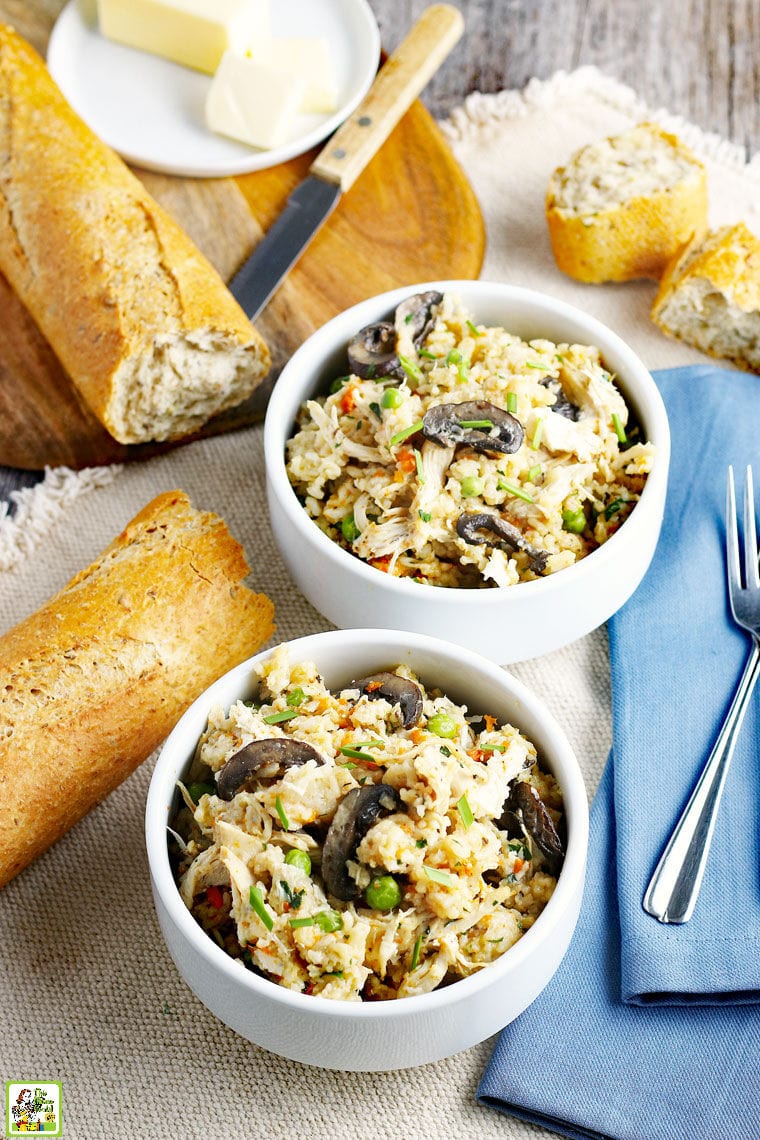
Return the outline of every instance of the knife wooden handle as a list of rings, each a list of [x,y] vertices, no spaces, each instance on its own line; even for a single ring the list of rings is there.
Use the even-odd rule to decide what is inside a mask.
[[[436,4],[427,8],[403,41],[382,67],[367,95],[332,137],[310,167],[311,173],[340,187],[342,191],[347,191],[461,37],[465,23],[460,10],[448,4]]]

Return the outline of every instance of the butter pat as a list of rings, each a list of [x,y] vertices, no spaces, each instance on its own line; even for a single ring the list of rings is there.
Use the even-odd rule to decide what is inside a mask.
[[[300,111],[310,113],[333,113],[338,107],[338,93],[327,40],[323,38],[279,37],[264,43],[257,43],[250,48],[252,57],[274,68],[285,71],[302,78],[305,85]]]
[[[256,42],[269,39],[270,34],[269,0],[98,0],[98,15],[100,30],[107,38],[210,74],[215,72],[225,51],[231,48],[243,54]]]
[[[259,148],[272,148],[287,141],[294,114],[299,110],[304,92],[304,81],[299,77],[248,57],[229,52],[224,55],[210,86],[206,102],[206,121],[211,130]]]

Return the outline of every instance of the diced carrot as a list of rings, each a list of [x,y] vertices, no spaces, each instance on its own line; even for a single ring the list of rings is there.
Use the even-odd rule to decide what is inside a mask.
[[[391,555],[386,555],[370,560],[371,565],[383,572],[388,572],[391,559]]]
[[[223,895],[219,886],[211,885],[206,889],[206,897],[211,906],[218,910],[222,908],[224,904]]]
[[[396,462],[398,468],[405,473],[410,473],[416,469],[416,458],[412,450],[404,448],[397,453]]]
[[[354,388],[350,385],[345,388],[340,400],[339,404],[342,414],[347,414],[353,411],[355,407],[355,395]]]
[[[519,873],[523,868],[525,864],[525,860],[521,858],[516,858],[513,865],[513,869],[515,873]]]
[[[426,734],[424,730],[420,728],[415,728],[411,731],[410,736],[411,740],[416,744],[420,744],[425,738]]]
[[[474,761],[480,763],[486,762],[489,754],[478,748],[475,748],[467,751],[467,755]]]
[[[490,731],[494,728],[498,719],[488,714],[484,714],[484,720],[486,725],[486,729]]]

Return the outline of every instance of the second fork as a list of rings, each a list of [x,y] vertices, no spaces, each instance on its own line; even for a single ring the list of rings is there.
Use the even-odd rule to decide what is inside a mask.
[[[735,622],[752,635],[751,652],[727,715],[703,770],[666,846],[649,883],[642,902],[644,909],[662,923],[684,924],[692,915],[703,877],[716,820],[718,807],[737,738],[752,691],[760,673],[760,584],[751,468],[747,468],[744,493],[744,587],[741,581],[738,531],[736,517],[733,471],[729,466],[726,511],[726,561],[730,603]]]

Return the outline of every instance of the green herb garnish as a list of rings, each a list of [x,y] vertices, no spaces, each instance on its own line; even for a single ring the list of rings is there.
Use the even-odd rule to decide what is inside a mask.
[[[376,762],[373,756],[359,749],[348,746],[340,747],[341,754],[351,758],[375,764]]]
[[[390,440],[390,446],[394,447],[422,429],[424,421],[420,420],[396,433]]]
[[[300,687],[296,687],[287,694],[286,701],[287,705],[292,708],[297,708],[302,704],[305,698],[304,690]]]
[[[424,484],[426,480],[422,458],[420,451],[416,448],[413,449],[415,461],[417,477],[420,484]]]
[[[497,483],[497,489],[508,492],[510,494],[529,503],[535,502],[531,494],[520,487],[504,481],[500,479]]]
[[[249,901],[250,905],[267,929],[271,931],[274,925],[274,921],[265,904],[264,898],[261,892],[255,885],[251,885],[249,892]]]
[[[533,450],[537,450],[540,445],[543,427],[543,418],[540,418],[536,423],[530,445]]]
[[[447,873],[437,868],[423,864],[422,868],[426,875],[429,879],[443,885],[452,886],[453,882],[452,877]]]
[[[289,919],[290,926],[295,929],[311,926],[315,924],[315,920],[313,916],[305,916],[303,917],[293,918]]]
[[[510,413],[516,412],[517,408],[517,397],[516,393],[511,391],[506,393],[506,410]]]
[[[462,420],[458,422],[462,428],[488,430],[492,429],[494,425],[492,421],[488,419],[484,419],[482,420]]]
[[[284,711],[271,714],[263,718],[264,724],[271,725],[288,721],[299,715],[296,709],[289,709]]]
[[[414,970],[419,963],[422,940],[423,937],[421,933],[415,941],[413,948],[410,966],[410,970]]]
[[[419,508],[418,513],[419,518],[424,522],[428,523],[431,521],[432,515],[430,512],[420,509]]]
[[[290,822],[282,804],[280,796],[278,795],[275,800],[275,808],[281,824],[284,830],[289,830]]]
[[[623,425],[618,414],[613,412],[612,418],[613,426],[618,440],[621,444],[627,442],[627,436]]]
[[[468,328],[474,337],[481,337],[483,334],[471,320],[467,318],[466,323]]]
[[[282,892],[291,908],[295,910],[299,909],[304,895],[304,889],[293,891],[286,880],[280,880],[280,887]]]
[[[409,358],[400,354],[398,357],[400,363],[410,382],[414,384],[418,384],[422,382],[424,378],[419,365]]]
[[[469,829],[474,821],[474,817],[466,795],[464,793],[457,802],[457,808],[465,830]]]

